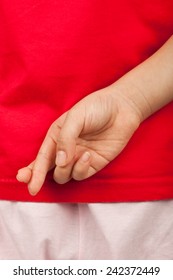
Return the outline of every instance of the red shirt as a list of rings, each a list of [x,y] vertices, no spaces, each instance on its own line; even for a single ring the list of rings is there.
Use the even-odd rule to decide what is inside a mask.
[[[59,185],[55,183],[50,172],[41,191],[34,197],[29,195],[26,184],[18,183],[15,177],[18,169],[29,164],[35,157],[46,133],[52,122],[86,95],[94,91],[105,87],[114,82],[128,71],[143,61],[157,50],[173,33],[173,1],[169,0],[151,1],[124,0],[120,1],[113,0],[109,1],[77,0],[72,1],[62,0],[54,1],[14,0],[12,5],[10,0],[1,0],[0,9],[0,126],[1,130],[0,139],[0,199],[11,200],[49,202],[108,202],[153,200],[173,198],[173,103],[171,103],[143,122],[121,154],[100,172],[86,180],[79,182],[72,180],[64,185]]]

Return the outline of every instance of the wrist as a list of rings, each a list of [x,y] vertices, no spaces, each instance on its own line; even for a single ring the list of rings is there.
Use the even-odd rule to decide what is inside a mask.
[[[139,121],[139,124],[145,120],[146,118],[152,114],[152,109],[144,93],[144,90],[136,83],[134,81],[133,77],[130,77],[131,75],[128,78],[128,74],[127,74],[110,86],[113,88],[111,89],[112,95],[118,95],[122,100],[128,104],[128,106],[133,113]]]

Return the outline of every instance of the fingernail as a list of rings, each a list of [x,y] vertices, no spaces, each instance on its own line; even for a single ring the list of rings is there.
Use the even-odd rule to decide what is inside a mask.
[[[56,165],[61,166],[65,165],[67,156],[66,157],[66,153],[63,151],[58,151],[56,158]]]
[[[86,152],[82,155],[81,160],[81,161],[86,162],[88,161],[90,157],[90,153],[88,152]]]

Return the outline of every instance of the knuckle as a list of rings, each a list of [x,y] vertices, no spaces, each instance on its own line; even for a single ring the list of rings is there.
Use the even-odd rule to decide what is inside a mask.
[[[51,129],[49,130],[53,129],[51,130],[59,128],[57,120],[56,120],[51,124],[49,129]]]
[[[67,183],[70,179],[65,178],[61,177],[56,176],[58,175],[53,175],[53,178],[55,182],[59,184],[63,184]]]
[[[50,161],[49,155],[45,152],[44,153],[41,149],[38,153],[38,157],[40,157],[48,161]]]
[[[66,169],[65,171],[65,168],[55,168],[53,176],[54,181],[59,184],[64,184],[68,182],[71,178],[69,175],[69,173]]]
[[[61,136],[59,136],[57,140],[57,142],[58,146],[62,148],[65,144],[66,143],[64,143],[66,139]]]
[[[74,168],[72,175],[73,179],[77,181],[81,181],[81,180],[85,179],[85,171],[84,170],[80,168],[76,168],[75,170]]]
[[[54,132],[56,129],[56,124],[54,121],[50,126],[48,130],[47,135],[53,134],[51,133]]]
[[[61,128],[57,122],[56,121],[52,123],[48,130],[47,135],[53,137],[53,138],[57,138],[57,134],[58,136],[60,129],[61,131]]]
[[[38,177],[42,177],[45,176],[45,172],[43,170],[39,168],[33,168],[32,172],[34,176],[40,178]]]

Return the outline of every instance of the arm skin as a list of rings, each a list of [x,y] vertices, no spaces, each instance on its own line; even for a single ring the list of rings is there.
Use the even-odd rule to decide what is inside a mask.
[[[81,180],[88,178],[103,168],[119,154],[125,147],[135,131],[143,121],[155,112],[173,100],[173,35],[155,54],[129,72],[113,84],[103,89],[92,93],[81,100],[67,112],[58,118],[50,127],[34,161],[27,166],[19,170],[17,175],[17,179],[28,184],[28,188],[31,195],[36,195],[43,185],[47,172],[54,167],[54,179],[58,184],[63,184],[72,179]]]
[[[124,97],[131,100],[135,107],[139,108],[139,113],[141,116],[141,122],[145,119],[164,106],[173,100],[173,36],[171,36],[169,40],[153,55],[145,61],[129,72],[125,75],[117,82],[112,85],[113,87],[118,85],[120,87],[120,91],[125,91]]]

